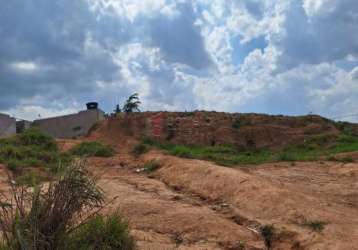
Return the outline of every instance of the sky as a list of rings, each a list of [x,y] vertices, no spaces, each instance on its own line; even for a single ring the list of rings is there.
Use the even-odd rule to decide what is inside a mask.
[[[130,94],[138,92],[142,102],[142,110],[167,110],[172,111],[213,110],[231,112],[248,112],[293,115],[318,114],[332,118],[358,113],[358,0],[132,0],[12,0],[2,2],[0,8],[0,111],[22,119],[35,119],[81,111],[87,101],[98,101],[103,110],[110,113],[118,102],[122,104]],[[358,122],[358,116],[341,118]]]

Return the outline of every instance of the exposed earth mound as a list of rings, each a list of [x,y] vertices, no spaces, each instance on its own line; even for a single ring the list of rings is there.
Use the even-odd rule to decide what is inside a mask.
[[[219,144],[231,144],[248,149],[266,147],[278,149],[295,143],[299,144],[313,136],[322,136],[326,138],[336,138],[346,130],[355,133],[355,126],[351,124],[338,124],[317,116],[297,117],[264,116],[252,114],[244,115],[196,112],[192,113],[144,113],[109,119],[94,129],[87,140],[99,140],[117,147],[117,156],[106,159],[92,158],[90,162],[95,172],[100,175],[100,183],[109,198],[118,197],[107,210],[112,211],[119,208],[122,213],[129,221],[139,249],[224,249],[335,250],[358,249],[358,174],[357,153],[351,152],[342,154],[351,160],[346,162],[318,160],[317,161],[268,163],[257,165],[239,165],[229,168],[201,160],[178,158],[154,149],[144,152],[139,156],[133,155],[133,148],[140,143],[140,139],[148,137],[173,143],[208,145]],[[186,136],[187,131],[191,131],[192,136]],[[327,139],[326,144],[332,143]]]
[[[235,114],[215,112],[183,112],[179,113],[171,112],[146,112],[144,113],[134,113],[126,115],[123,114],[118,117],[109,119],[96,130],[91,132],[91,135],[98,134],[103,138],[112,140],[120,135],[125,136],[132,136],[136,138],[152,138],[159,141],[178,144],[215,146],[216,145],[234,145],[238,148],[245,149],[278,148],[290,145],[303,143],[307,139],[319,135],[333,138],[338,136],[344,128],[348,128],[352,130],[356,130],[355,126],[348,124],[339,124],[319,116],[313,115],[297,117],[277,116],[273,116],[257,114]]]

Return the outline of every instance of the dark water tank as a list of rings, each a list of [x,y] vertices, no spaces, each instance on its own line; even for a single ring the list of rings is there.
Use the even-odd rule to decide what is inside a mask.
[[[88,102],[87,104],[86,102],[87,110],[93,110],[98,109],[98,103],[96,102]]]

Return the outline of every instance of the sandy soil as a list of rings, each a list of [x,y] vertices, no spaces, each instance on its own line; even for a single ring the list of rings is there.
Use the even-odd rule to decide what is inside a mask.
[[[334,162],[317,162],[264,164],[259,166],[242,166],[234,168],[222,167],[206,161],[183,159],[166,155],[158,151],[152,151],[136,159],[122,147],[115,157],[104,159],[94,158],[90,160],[93,169],[100,177],[100,184],[109,198],[118,197],[108,208],[108,212],[119,209],[129,222],[140,249],[266,249],[263,239],[258,232],[262,225],[273,225],[274,231],[271,249],[353,250],[358,248],[358,164],[354,163],[345,164]],[[146,161],[157,160],[162,168],[150,174],[138,173]],[[322,232],[315,232],[304,223],[315,220],[322,221],[325,225]]]

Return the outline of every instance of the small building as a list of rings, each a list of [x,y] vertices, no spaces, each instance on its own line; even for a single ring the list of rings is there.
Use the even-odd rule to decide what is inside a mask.
[[[62,116],[44,119],[35,120],[33,123],[33,126],[38,127],[42,131],[56,138],[60,138],[69,139],[87,135],[90,129],[97,123],[105,119],[105,113],[98,108],[98,103],[92,102],[87,104],[87,110],[81,111],[79,113]]]
[[[0,138],[2,138],[14,135],[16,134],[16,119],[11,117],[8,115],[0,113]]]

